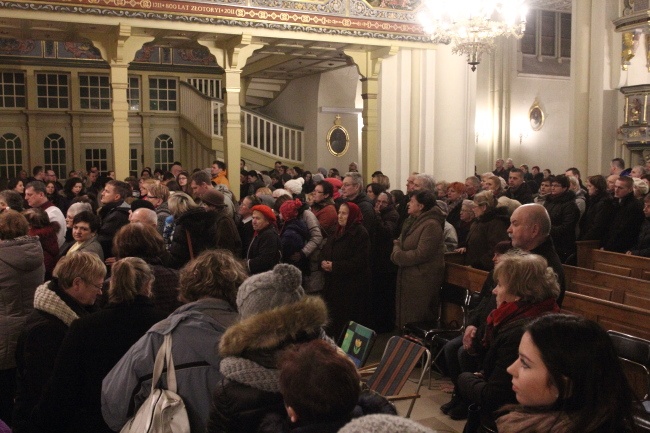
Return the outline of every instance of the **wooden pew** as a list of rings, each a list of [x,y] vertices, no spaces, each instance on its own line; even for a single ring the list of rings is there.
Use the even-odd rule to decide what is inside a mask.
[[[480,292],[489,272],[461,265],[455,263],[447,262],[445,270],[445,280],[447,283],[462,287],[474,292]]]
[[[650,310],[635,307],[595,298],[578,293],[566,292],[562,307],[562,311],[583,316],[598,323],[606,330],[614,330],[636,336],[646,339],[650,339]]]
[[[564,265],[567,291],[578,293],[592,297],[622,304],[650,310],[650,281],[618,275],[608,273],[595,270]]]
[[[613,274],[646,280],[650,280],[650,258],[628,255],[598,249],[598,241],[577,241],[577,261],[578,267],[596,270]]]

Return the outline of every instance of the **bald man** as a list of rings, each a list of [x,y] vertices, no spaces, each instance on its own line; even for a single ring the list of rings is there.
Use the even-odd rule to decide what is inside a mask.
[[[149,225],[156,229],[157,227],[157,216],[156,212],[150,209],[146,208],[138,208],[136,211],[132,212],[129,218],[130,223],[141,223],[145,225]]]

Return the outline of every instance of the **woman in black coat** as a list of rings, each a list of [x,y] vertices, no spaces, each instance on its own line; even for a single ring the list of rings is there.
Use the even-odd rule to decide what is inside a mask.
[[[606,232],[612,215],[611,199],[607,191],[607,185],[606,180],[602,174],[588,177],[587,187],[588,193],[587,208],[580,223],[580,240],[601,240]]]
[[[252,223],[254,231],[253,239],[248,249],[246,257],[246,264],[250,274],[255,274],[271,270],[281,259],[281,240],[276,227],[276,217],[272,209],[265,205],[257,205],[252,207]]]
[[[363,322],[364,312],[360,308],[368,293],[368,286],[370,279],[370,268],[369,264],[370,248],[370,241],[368,233],[361,223],[362,215],[358,206],[351,202],[343,202],[338,205],[339,226],[335,235],[329,238],[321,253],[321,267],[325,273],[325,280],[323,296],[327,304],[331,320],[327,329],[328,335],[336,339],[340,336],[349,321]]]
[[[73,433],[101,432],[110,433],[111,431],[104,421],[101,412],[101,395],[102,381],[106,375],[135,342],[153,325],[167,316],[155,308],[150,298],[154,276],[149,266],[142,259],[130,257],[118,261],[113,265],[109,293],[109,305],[103,310],[73,322],[64,340],[56,360],[50,385],[44,394],[37,410],[38,422],[46,431],[54,433],[64,432]]]

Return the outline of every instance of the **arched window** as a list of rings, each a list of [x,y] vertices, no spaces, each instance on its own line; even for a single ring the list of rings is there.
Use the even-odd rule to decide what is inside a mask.
[[[65,139],[60,134],[52,133],[47,136],[44,140],[44,160],[46,168],[54,171],[59,179],[63,179],[67,178],[66,161],[66,146]]]
[[[10,133],[6,133],[0,137],[0,177],[5,178],[13,178],[18,177],[19,172],[22,170],[22,157],[21,140],[16,134]]]
[[[155,138],[154,145],[154,169],[158,169],[167,170],[174,160],[174,145],[173,140],[168,134],[162,134]]]

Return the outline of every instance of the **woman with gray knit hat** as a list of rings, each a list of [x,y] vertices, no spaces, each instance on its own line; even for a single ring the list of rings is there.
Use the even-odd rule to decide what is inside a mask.
[[[251,276],[243,282],[238,291],[236,302],[242,320],[226,331],[220,341],[219,353],[222,358],[220,369],[223,378],[214,392],[213,406],[208,427],[208,433],[227,432],[256,432],[263,417],[270,413],[275,413],[282,417],[286,414],[279,386],[279,373],[276,362],[278,352],[291,344],[305,342],[317,339],[324,339],[334,345],[325,335],[323,328],[327,321],[327,310],[324,302],[318,297],[306,297],[301,286],[302,274],[297,268],[288,264],[278,264],[270,271]]]

